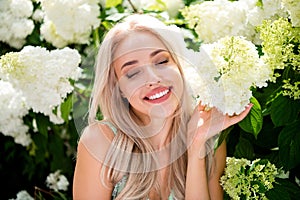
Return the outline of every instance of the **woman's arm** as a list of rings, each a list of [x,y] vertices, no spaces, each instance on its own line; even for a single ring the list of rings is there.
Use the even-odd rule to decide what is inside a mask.
[[[102,131],[99,131],[99,125],[93,125],[92,127],[88,127],[84,132],[79,142],[78,147],[76,165],[74,174],[73,185],[73,200],[88,200],[93,199],[110,200],[111,198],[113,187],[109,180],[106,177],[108,176],[101,176],[102,163],[100,157],[96,157],[95,154],[100,155],[97,153],[103,153],[103,151],[107,150],[109,143],[109,139],[103,135]],[[99,149],[95,149],[94,145],[96,146],[98,143]]]
[[[226,148],[225,144],[221,144],[224,146],[220,146],[215,156],[215,168],[212,173],[216,173],[209,177],[206,172],[206,165],[205,154],[206,156],[205,142],[209,139],[223,130],[236,123],[242,120],[249,112],[252,106],[253,105],[249,105],[244,112],[239,115],[233,116],[224,115],[215,108],[206,111],[204,106],[200,106],[196,108],[188,124],[188,137],[189,141],[188,152],[188,161],[186,185],[186,200],[202,199],[206,200],[213,199],[213,200],[221,198],[220,194],[222,190],[219,184],[219,178],[221,175],[225,166],[224,161],[226,158]]]
[[[188,156],[187,176],[186,181],[186,186],[185,199],[188,200],[208,200],[210,199],[209,194],[209,190],[207,182],[206,163],[205,157],[200,159],[198,156]]]
[[[218,148],[216,151],[214,158],[214,162],[212,165],[211,173],[208,179],[209,194],[211,199],[216,200],[223,200],[223,189],[220,184],[220,177],[223,175],[226,164],[226,142],[224,141]]]
[[[219,181],[224,171],[226,163],[226,145],[225,140],[219,147],[216,151],[214,156],[214,160],[212,166],[211,173],[208,177],[206,167],[206,158],[192,157],[190,155],[189,159],[187,172],[186,189],[186,200],[200,199],[204,199],[223,200],[223,190],[221,186]],[[199,195],[199,191],[201,191],[201,195]]]

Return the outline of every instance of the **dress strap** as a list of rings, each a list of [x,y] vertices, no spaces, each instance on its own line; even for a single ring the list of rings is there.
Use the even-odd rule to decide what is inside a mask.
[[[112,200],[114,200],[123,189],[124,188],[127,181],[127,175],[124,175],[120,181],[115,185],[112,193]]]
[[[116,135],[118,130],[117,129],[110,121],[98,121],[101,123],[109,126],[109,128],[113,131],[114,135]]]

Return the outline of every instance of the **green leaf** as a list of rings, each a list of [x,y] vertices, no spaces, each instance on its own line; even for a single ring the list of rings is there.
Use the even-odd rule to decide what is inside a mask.
[[[215,150],[222,144],[224,140],[226,140],[227,137],[233,128],[233,126],[232,126],[228,128],[224,130],[223,130],[218,138],[216,143],[215,144],[214,150]]]
[[[283,128],[279,135],[278,141],[279,145],[279,153],[280,159],[284,167],[284,168],[288,170],[293,168],[300,164],[300,155],[299,157],[300,147],[300,120],[298,120],[293,123]]]
[[[279,185],[279,186],[283,188],[288,192],[290,197],[291,197],[291,199],[299,200],[300,198],[300,189],[299,185],[295,185],[297,184],[292,182],[288,179],[283,179],[277,178],[276,181]]]
[[[67,99],[61,104],[61,115],[65,122],[68,122],[70,113],[72,108],[73,103],[72,99],[72,95],[68,95]]]
[[[281,94],[277,96],[272,103],[271,107],[271,111],[270,115],[272,120],[276,127],[277,126],[281,126],[286,125],[294,121],[297,117],[300,108],[299,101],[295,101]]]
[[[257,0],[256,5],[258,7],[263,8],[263,0]]]
[[[284,187],[279,186],[281,185],[276,184],[272,189],[266,192],[266,197],[267,195],[268,199],[277,200],[290,200],[289,194]]]
[[[246,139],[242,137],[240,137],[240,139],[237,145],[236,146],[234,154],[234,157],[239,158],[245,158],[251,160],[253,160],[255,153],[254,155],[254,150],[252,144]]]
[[[270,149],[278,147],[278,136],[282,129],[282,127],[274,127],[274,126],[269,117],[265,116],[267,117],[264,117],[264,121],[262,129],[257,137],[257,139],[253,141],[255,144],[265,149]]]
[[[276,184],[272,185],[275,187],[267,192],[266,193],[266,197],[267,195],[268,199],[281,200],[288,200],[293,199],[291,200],[296,200],[300,199],[300,190],[299,186],[298,186],[287,179],[276,178]]]
[[[37,128],[40,134],[41,134],[46,138],[48,138],[48,132],[49,118],[44,115],[40,113],[37,113],[35,118],[36,120]]]
[[[128,13],[115,13],[111,15],[107,17],[106,16],[106,20],[113,21],[113,22],[117,22],[123,18],[129,15]]]
[[[258,134],[262,128],[263,122],[263,118],[260,104],[259,103],[254,96],[250,100],[253,105],[248,115],[240,122],[238,124],[245,132],[252,133],[256,139]]]
[[[115,7],[123,2],[121,1],[123,0],[107,0],[105,6],[107,8]]]
[[[102,24],[105,28],[105,29],[110,30],[113,26],[114,24],[108,21],[103,21]]]
[[[57,134],[52,134],[50,138],[49,136],[49,151],[50,151],[52,156],[51,169],[53,171],[57,169],[61,169],[64,170],[65,168],[64,164],[66,160],[64,153],[65,153],[63,141]]]
[[[36,146],[35,153],[35,162],[38,163],[43,163],[47,157],[47,149],[48,139],[46,138],[41,134],[35,134],[31,136]]]

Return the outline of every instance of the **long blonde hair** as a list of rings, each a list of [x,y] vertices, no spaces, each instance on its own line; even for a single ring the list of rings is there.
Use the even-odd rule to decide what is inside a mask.
[[[135,14],[126,18],[124,22],[116,25],[108,32],[100,47],[97,58],[97,62],[95,72],[95,78],[90,106],[89,117],[89,123],[95,122],[99,107],[105,119],[114,124],[118,129],[118,133],[113,139],[112,144],[107,153],[105,163],[109,169],[108,178],[115,184],[122,175],[127,174],[128,178],[127,183],[116,199],[145,199],[153,187],[159,188],[157,177],[157,158],[152,146],[148,141],[142,139],[143,133],[141,129],[132,119],[127,102],[122,98],[116,76],[112,66],[114,53],[119,43],[123,40],[130,34],[137,31],[146,31],[152,33],[163,42],[172,55],[182,75],[185,89],[183,95],[181,96],[179,105],[175,112],[170,132],[169,133],[176,145],[170,145],[170,158],[172,162],[169,166],[168,183],[169,188],[172,188],[175,199],[184,199],[187,162],[186,150],[187,146],[186,135],[186,126],[191,114],[191,101],[188,92],[188,88],[182,72],[182,68],[187,61],[184,57],[185,43],[179,30],[171,26],[167,26],[157,19],[143,14]]]

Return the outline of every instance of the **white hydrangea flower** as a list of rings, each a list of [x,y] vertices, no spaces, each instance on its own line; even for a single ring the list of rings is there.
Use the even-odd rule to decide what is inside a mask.
[[[219,0],[213,1],[206,1],[202,3],[193,5],[184,9],[182,13],[191,28],[194,28],[200,39],[201,39],[206,43],[212,43],[225,36],[244,36],[249,40],[256,44],[262,43],[256,30],[256,26],[260,25],[264,19],[277,19],[281,16],[285,17],[287,15],[281,7],[281,0],[262,0],[262,6],[259,6],[257,0],[241,0],[237,1]]]
[[[28,18],[32,15],[33,9],[33,5],[31,0],[7,0],[3,1],[0,1],[0,41],[4,42],[15,48],[20,49],[25,44],[25,40],[27,36],[31,34],[34,28],[34,24],[32,20]]]
[[[63,191],[67,191],[69,184],[69,183],[66,177],[65,176],[60,174],[60,170],[55,171],[57,172],[51,173],[49,174],[46,179],[46,183],[48,188],[52,189],[57,192],[57,191],[61,190]]]
[[[210,107],[215,107],[225,114],[233,115],[234,114],[240,114],[248,103],[252,95],[250,87],[265,87],[272,74],[272,69],[260,59],[254,44],[241,37],[225,37],[214,43],[210,44],[203,44],[200,49],[200,52],[195,55],[198,59],[197,63],[195,63],[196,68],[192,69],[187,69],[185,66],[185,74],[192,88],[193,93],[196,98],[202,102],[203,105],[207,105]],[[190,72],[194,72],[191,75]]]
[[[157,0],[132,0],[131,2],[134,7],[139,11],[144,9],[153,10],[153,8],[157,9],[158,8],[162,11],[167,11],[168,17],[175,17],[178,13],[180,9],[184,7],[184,3],[183,0],[163,0],[159,1],[159,5]],[[132,7],[128,1],[123,1],[122,6],[132,11],[133,11]]]
[[[100,26],[100,20],[98,17],[100,14],[100,8],[97,0],[67,0],[69,1],[61,0],[40,0],[42,9],[45,13],[44,22],[41,27],[41,34],[45,39],[47,41],[53,44],[55,47],[60,48],[64,47],[69,44],[75,43],[82,44],[89,44],[91,31],[96,28]]]
[[[176,16],[178,13],[180,9],[184,7],[184,3],[183,0],[162,0],[166,6],[167,11],[170,17],[176,17]]]
[[[245,11],[246,17],[245,26],[244,30],[240,31],[239,35],[246,37],[247,39],[251,41],[255,44],[261,44],[261,41],[259,37],[259,33],[257,32],[256,27],[260,25],[265,19],[278,19],[279,16],[285,17],[288,14],[282,9],[281,4],[281,0],[263,0],[261,1],[261,5],[259,5],[257,0],[240,0],[236,2],[236,6],[239,7],[243,7]]]
[[[268,19],[276,15],[282,15],[284,12],[281,7],[281,0],[262,0],[262,4],[261,6],[257,6],[257,1],[253,0],[243,0],[241,1],[247,3],[248,6],[247,17],[249,23],[254,26],[257,26],[261,24],[263,20]]]
[[[243,7],[237,5],[237,3],[226,0],[217,0],[213,1],[206,1],[202,3],[193,5],[184,9],[182,13],[188,22],[190,27],[194,28],[200,39],[207,43],[215,42],[219,39],[228,35],[233,36],[238,35],[240,30],[244,29],[246,18],[245,11]]]
[[[9,4],[10,10],[14,12],[14,16],[22,18],[23,17],[30,17],[32,15],[33,9],[33,5],[31,1],[32,0],[9,0],[10,2],[10,6]]]
[[[21,90],[25,99],[27,107],[35,112],[40,112],[50,117],[50,121],[56,124],[63,123],[63,120],[60,115],[60,110],[59,106],[67,95],[69,93],[73,91],[73,87],[68,79],[77,80],[81,74],[81,70],[78,66],[81,60],[80,55],[77,51],[69,48],[58,50],[49,51],[41,47],[26,46],[21,51],[16,53],[12,52],[1,57],[0,64],[0,77],[3,79],[8,81],[13,84],[14,88]],[[54,108],[57,108],[57,114],[53,113]]]
[[[27,191],[23,190],[17,193],[17,198],[15,199],[9,199],[12,200],[34,200],[34,199]]]
[[[289,14],[289,19],[290,17],[293,26],[296,27],[300,27],[300,1],[290,0],[282,0],[282,6],[286,9]]]
[[[33,20],[38,22],[42,22],[45,16],[45,13],[40,9],[36,9],[33,14],[32,17]]]
[[[14,89],[12,85],[8,82],[0,80],[0,108],[1,112],[0,117],[0,132],[4,135],[13,137],[15,142],[24,146],[28,146],[32,142],[31,138],[29,134],[27,134],[28,128],[23,122],[22,118],[29,112],[25,105],[25,100],[23,97],[21,92]]]
[[[134,7],[138,10],[147,9],[151,7],[153,5],[157,4],[156,0],[132,0],[131,2]],[[132,8],[129,2],[127,1],[123,1],[122,4],[122,6],[127,8],[131,10]]]

